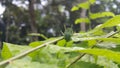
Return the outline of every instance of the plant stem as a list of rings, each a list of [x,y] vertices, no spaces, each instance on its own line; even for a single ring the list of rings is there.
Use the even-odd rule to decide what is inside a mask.
[[[53,43],[63,38],[64,37],[59,37],[61,38],[56,38],[56,39],[51,41],[38,46],[29,50],[22,53],[11,58],[7,60],[0,62],[0,66],[6,64],[7,64],[13,61],[14,60],[18,59],[25,56],[30,53],[34,51],[44,47],[48,45],[49,44]]]
[[[66,66],[66,68],[68,68],[77,62],[79,61],[77,60],[80,60],[84,55],[85,57],[86,53],[81,54],[83,55],[80,54],[76,59],[75,57],[75,60],[71,62],[71,63]],[[117,32],[114,32],[107,34],[106,38],[107,38],[111,37],[120,32],[120,31],[115,31]],[[95,47],[95,45],[91,47],[91,49]],[[99,41],[98,43],[102,42],[103,41]]]

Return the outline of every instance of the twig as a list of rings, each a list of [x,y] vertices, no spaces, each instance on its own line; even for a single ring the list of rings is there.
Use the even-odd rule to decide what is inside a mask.
[[[59,37],[61,38],[58,38],[54,40],[43,44],[29,50],[22,53],[11,58],[7,60],[0,62],[0,66],[6,64],[10,63],[12,61],[20,58],[34,51],[46,46],[49,44],[53,43],[63,38],[64,37]]]
[[[81,54],[76,58],[75,59],[75,60],[71,62],[71,63],[66,66],[66,68],[68,68],[72,65],[74,64],[80,59],[87,54],[85,53],[84,52],[81,56]],[[107,38],[111,37],[120,32],[120,31],[115,31],[117,32],[113,32],[107,35],[106,38]],[[92,46],[91,49],[95,47],[96,46]],[[99,41],[99,43],[101,42],[103,41]]]

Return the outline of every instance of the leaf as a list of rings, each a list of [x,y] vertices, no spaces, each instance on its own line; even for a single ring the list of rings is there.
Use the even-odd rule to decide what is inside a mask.
[[[84,23],[90,23],[90,20],[87,18],[79,18],[75,20],[75,24]]]
[[[52,45],[50,45],[45,48],[51,52],[49,53],[53,53],[64,52],[70,52],[80,50],[85,48],[79,47],[62,47],[54,45],[50,44]]]
[[[113,42],[104,41],[104,42],[99,43],[98,42],[97,47],[109,49],[116,48],[117,46],[118,45]]]
[[[71,11],[75,11],[79,10],[79,7],[75,6],[73,6],[71,10]]]
[[[81,61],[88,62],[92,64],[95,64],[102,67],[103,68],[120,68],[116,65],[119,65],[117,64],[111,60],[108,59],[102,56],[91,55],[90,53],[90,55],[86,54],[82,59],[81,57]],[[107,63],[106,64],[106,62],[107,62]],[[95,68],[96,68],[96,67],[95,66]]]
[[[115,52],[111,50],[103,49],[86,49],[84,50],[79,50],[79,52],[81,52],[85,53],[99,56],[103,56],[118,63],[120,63],[120,52]]]
[[[7,59],[20,53],[25,51],[29,49],[31,49],[31,47],[27,46],[22,46],[13,44],[7,43],[4,42],[3,48],[1,54],[1,55],[3,59]]]
[[[118,19],[120,19],[120,15],[116,15],[116,16],[110,19],[99,27],[100,28],[111,27],[116,26],[120,24],[120,20]]]
[[[78,4],[78,7],[85,9],[89,9],[90,5],[88,1],[86,1],[86,2]]]
[[[66,47],[71,47],[73,45],[73,41],[69,41],[66,43]]]
[[[96,43],[96,40],[89,40],[88,42],[88,46],[92,46],[96,45],[97,41]]]
[[[55,53],[51,52],[51,50],[49,48],[45,47],[43,49],[39,50],[37,54],[36,53],[36,57],[34,57],[34,60],[38,61],[42,63],[54,64],[58,62],[58,61],[57,57],[58,59],[56,52]],[[54,50],[53,48],[52,50]]]
[[[65,68],[66,65],[66,58],[64,57],[65,56],[65,54],[57,54],[61,56],[58,56],[59,58],[62,57],[62,59],[59,59],[58,66],[59,66],[59,68]],[[63,58],[64,58],[64,59]]]
[[[42,45],[44,43],[41,41],[34,41],[36,42],[31,42],[29,45],[29,46],[34,48],[35,47]],[[31,60],[35,60],[38,55],[39,51],[39,49],[35,51],[29,54],[28,55],[33,59]]]
[[[89,0],[90,3],[93,4],[97,1],[95,0]]]
[[[57,42],[58,47],[59,46],[65,46],[66,42],[66,41],[67,40],[63,39]]]
[[[72,40],[77,41],[88,41],[95,40],[99,40],[111,42],[115,42],[115,43],[119,44],[120,42],[119,43],[120,39],[118,38],[106,38],[94,37],[88,37],[86,38],[77,38]]]
[[[34,62],[28,59],[24,58],[22,59],[16,60],[11,62],[10,64],[5,67],[6,68],[58,68],[56,64],[52,65],[54,64],[46,64],[48,63],[44,64],[46,63],[42,64],[44,63],[40,64],[39,62]]]
[[[99,40],[107,41],[108,42],[114,42],[118,44],[120,44],[120,38],[99,38]]]
[[[3,48],[1,54],[1,55],[3,59],[7,59],[13,56],[12,55],[12,54],[7,46],[7,44],[6,46],[4,42]]]
[[[73,6],[71,10],[72,11],[76,11],[80,9],[78,8],[89,9],[90,4],[89,3],[87,0],[86,2],[78,4],[77,6]],[[91,4],[92,3],[94,2],[91,0]]]
[[[72,40],[75,42],[82,41],[88,41],[88,42],[92,40],[98,40],[106,42],[106,41],[109,42],[113,42],[117,44],[120,44],[119,40],[120,42],[120,38],[105,38],[111,35],[111,33],[106,34],[108,35],[103,36],[99,37],[101,36],[88,37],[84,37],[72,36]],[[112,34],[113,34],[113,33],[112,32]]]
[[[47,52],[48,48],[47,50],[45,46],[44,48],[39,49],[29,54],[30,57],[34,60],[41,61],[42,58],[42,61],[44,62],[46,61],[43,61],[44,60],[46,60],[47,63],[49,60],[51,63],[50,59],[53,61],[54,60],[50,58],[52,56],[48,53],[50,52]],[[29,46],[30,46],[34,47],[39,46],[43,44],[44,44],[48,45],[45,43],[50,42],[54,40],[56,40],[56,38],[61,38],[59,37],[52,37],[54,38],[50,38],[44,41],[38,41],[30,43]],[[62,36],[62,38],[63,38],[63,37]],[[43,56],[44,56],[44,57],[43,58]]]
[[[119,23],[116,27],[117,30],[120,31],[120,25]]]
[[[101,12],[97,13],[90,13],[90,17],[91,19],[95,19],[103,17],[111,17],[109,16],[114,17],[115,17],[115,14],[111,12]]]
[[[29,46],[34,47],[38,46],[44,43],[41,41],[34,41],[36,42],[31,42],[29,45]]]
[[[59,68],[57,65],[53,64],[39,64],[41,65],[37,68],[41,68],[39,67],[44,68]],[[34,67],[33,66],[33,68],[34,68]]]
[[[72,66],[69,68],[103,68],[103,66],[100,66],[96,64],[88,62],[80,61],[76,63]]]
[[[95,40],[99,40],[100,37],[86,37],[82,38],[76,37],[72,37],[72,39],[74,42],[83,41]]]

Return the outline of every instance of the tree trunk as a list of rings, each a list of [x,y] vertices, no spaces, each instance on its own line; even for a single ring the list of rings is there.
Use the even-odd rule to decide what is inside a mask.
[[[29,8],[30,20],[30,25],[32,33],[37,33],[37,29],[36,25],[35,14],[34,6],[35,0],[28,0],[29,2]],[[35,40],[37,40],[37,37],[32,38]]]
[[[86,31],[86,26],[85,22],[82,22],[80,25],[81,32],[82,31]],[[86,9],[82,9],[80,16],[81,18],[85,18],[86,16]]]
[[[82,8],[81,11],[80,16],[81,18],[85,18],[86,16],[86,12],[87,10]],[[80,30],[82,31],[86,31],[86,26],[85,22],[81,22],[83,23],[80,23]],[[78,3],[83,3],[87,1],[88,0],[78,0]]]

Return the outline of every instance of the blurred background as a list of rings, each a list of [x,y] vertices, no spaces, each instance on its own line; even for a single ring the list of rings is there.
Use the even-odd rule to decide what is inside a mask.
[[[116,15],[120,13],[120,0],[96,0],[95,4],[90,5],[90,9],[88,10],[84,10],[80,9],[76,11],[71,11],[71,8],[77,4],[85,2],[87,0],[0,0],[0,41],[5,42],[7,42],[17,44],[27,44],[32,41],[39,40],[44,40],[44,38],[40,37],[36,39],[34,39],[30,36],[27,34],[33,33],[37,33],[42,34],[47,37],[52,37],[61,36],[63,31],[65,31],[65,27],[68,28],[68,27],[72,29],[73,29],[74,32],[87,31],[94,28],[95,26],[104,22],[110,18],[111,17],[100,18],[93,20],[91,20],[91,23],[76,24],[74,23],[77,18],[84,17],[88,16],[88,11],[90,11],[93,13],[101,12],[106,11],[110,11],[116,14]]]

